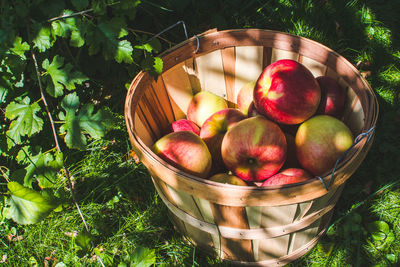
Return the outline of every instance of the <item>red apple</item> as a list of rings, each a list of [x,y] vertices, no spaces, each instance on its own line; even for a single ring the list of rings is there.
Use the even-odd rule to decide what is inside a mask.
[[[241,87],[237,96],[237,104],[238,108],[243,114],[247,116],[250,104],[253,102],[253,97],[254,91],[255,81],[252,81],[245,84]]]
[[[255,116],[257,117],[247,118],[235,124],[232,128],[228,130],[223,139],[221,149],[222,158],[227,168],[240,178],[246,181],[262,181],[277,173],[284,163],[286,156],[287,146],[285,136],[277,124],[261,116]]]
[[[205,178],[208,176],[211,168],[212,160],[211,155],[204,141],[196,134],[190,131],[179,131],[170,133],[162,137],[154,143],[153,150],[156,154],[169,163],[177,168],[199,176]]]
[[[298,168],[288,168],[274,175],[266,180],[261,186],[273,186],[289,184],[302,182],[314,178],[308,172],[302,169]]]
[[[232,108],[227,108],[219,111],[210,116],[203,124],[200,130],[200,136],[206,144],[212,156],[213,165],[212,169],[217,172],[224,171],[226,168],[223,162],[221,154],[221,146],[223,138],[226,132],[238,122],[246,118],[244,114],[240,111],[236,109]]]
[[[333,168],[337,160],[353,143],[353,136],[350,130],[343,122],[338,119],[328,115],[317,115],[301,124],[296,134],[295,139],[297,157],[302,167],[315,175],[322,175],[324,174]]]
[[[254,101],[252,101],[252,103],[250,105],[248,109],[248,113],[247,115],[248,117],[263,116],[262,114],[261,116],[261,112],[260,114],[255,107]]]
[[[200,127],[192,121],[187,119],[179,119],[179,120],[172,122],[170,126],[170,132],[187,131],[191,131],[198,135],[200,134]]]
[[[331,77],[327,76],[320,76],[316,78],[316,79],[321,89],[321,99],[317,113],[318,114],[330,115],[339,118],[342,114],[344,110],[345,103],[346,97],[345,89],[341,87],[339,83]]]
[[[190,102],[188,106],[187,113],[187,118],[192,121],[196,123],[200,128],[206,119],[216,112],[224,108],[228,108],[228,104],[226,100],[220,96],[208,91],[201,91],[194,95]]]
[[[297,124],[301,123],[312,116],[317,110],[320,100],[321,90],[316,80],[311,72],[303,65],[297,61],[286,59],[275,61],[265,68],[257,80],[254,91],[254,100],[256,109],[262,114],[272,119],[273,121],[284,124]]]
[[[209,180],[221,183],[231,184],[236,185],[243,186],[247,186],[247,183],[238,177],[227,173],[218,173],[209,178]]]

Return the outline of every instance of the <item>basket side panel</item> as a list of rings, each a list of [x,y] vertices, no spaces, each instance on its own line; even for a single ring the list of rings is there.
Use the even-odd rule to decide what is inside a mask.
[[[294,204],[292,205],[276,206],[268,207],[264,207],[261,209],[262,215],[260,227],[262,228],[278,226],[287,225],[292,223],[296,215],[297,208],[298,204]]]
[[[142,122],[142,121],[138,113],[139,112],[135,112],[135,118],[134,122],[136,130],[141,135],[140,137],[145,144],[149,147],[151,147],[155,139],[155,137],[154,135],[149,128],[149,126],[145,126],[145,123],[148,124],[145,122]]]
[[[309,226],[297,232],[290,234],[290,238],[289,245],[287,253],[289,254],[293,251],[295,251],[300,248],[314,238],[318,233],[319,228],[321,223],[321,219],[317,219],[316,221]]]
[[[199,80],[201,85],[202,90],[209,91],[226,99],[226,92],[227,92],[225,84],[224,75],[223,63],[222,59],[221,50],[217,50],[212,52],[199,56],[195,58],[195,69]]]
[[[267,239],[263,239],[258,241],[258,244],[257,261],[264,261],[278,258],[283,256],[287,254],[288,247],[289,241],[289,235],[284,235],[278,237]]]
[[[235,47],[229,47],[227,48],[221,49],[221,53],[223,65],[225,82],[226,92],[226,98],[228,101],[228,106],[231,108],[235,108],[237,107],[235,102],[235,72],[236,74],[235,65],[236,58],[235,53]]]
[[[171,100],[172,105],[174,110],[174,114],[176,119],[185,117],[187,110],[189,104],[193,96],[192,90],[192,86],[186,66],[184,62],[178,64],[161,75]]]
[[[160,78],[152,84],[152,92],[153,98],[157,99],[157,104],[159,109],[163,114],[165,117],[165,119],[168,123],[169,124],[176,120],[174,113],[174,109],[173,109],[171,101],[165,86],[162,78]]]
[[[301,63],[305,66],[310,70],[314,77],[325,75],[327,67],[319,62],[307,57],[303,56],[301,56]]]
[[[236,49],[236,54],[235,71],[236,69],[235,78],[235,87],[234,102],[238,102],[236,100],[238,93],[243,86],[247,83],[252,81],[256,81],[263,70],[263,47],[259,46],[237,46]]]
[[[273,63],[279,60],[284,59],[290,59],[298,61],[299,57],[299,54],[295,52],[280,49],[272,48],[271,63]]]

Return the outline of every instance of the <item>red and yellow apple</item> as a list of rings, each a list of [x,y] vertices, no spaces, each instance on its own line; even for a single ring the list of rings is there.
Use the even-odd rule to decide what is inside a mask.
[[[204,141],[196,134],[190,131],[179,131],[177,132],[173,132],[163,136],[154,143],[153,150],[159,157],[177,168],[198,176],[205,178],[209,175],[212,163],[211,155]]]
[[[207,91],[201,91],[194,95],[190,102],[188,106],[187,113],[187,118],[192,121],[196,123],[200,128],[206,119],[216,112],[222,109],[228,108],[228,103],[226,99],[211,92]]]
[[[237,176],[226,173],[218,173],[209,178],[209,180],[221,183],[232,184],[232,185],[247,186],[247,183],[238,177]]]
[[[170,126],[169,132],[187,131],[191,131],[198,135],[200,134],[200,127],[192,121],[187,119],[180,119],[171,123]]]
[[[248,114],[249,107],[253,100],[254,91],[255,81],[251,81],[243,85],[240,89],[237,96],[237,104],[238,108],[243,114],[247,116]]]
[[[226,132],[231,128],[238,122],[246,118],[242,112],[237,109],[231,108],[227,108],[216,112],[207,119],[203,124],[200,130],[200,136],[207,146],[212,156],[213,166],[212,168],[213,172],[217,172],[224,171],[226,168],[223,162],[221,154],[221,146],[223,138]]]
[[[337,160],[353,143],[353,136],[351,131],[343,122],[336,118],[328,115],[317,115],[301,124],[296,134],[295,139],[297,158],[302,167],[314,175],[322,175],[331,170],[334,166]]]
[[[299,168],[289,168],[283,170],[269,178],[265,181],[263,183],[261,186],[273,186],[289,184],[302,182],[314,178],[308,172],[303,169]]]
[[[222,140],[221,151],[223,161],[226,166],[233,174],[246,181],[262,181],[277,173],[284,163],[286,156],[287,146],[285,136],[277,124],[261,116],[256,116],[242,120],[229,129]]]
[[[316,78],[316,79],[321,89],[321,100],[316,114],[326,115],[330,115],[339,118],[343,113],[345,104],[346,96],[345,89],[341,87],[341,85],[334,79],[328,76],[320,76]]]
[[[317,110],[320,100],[321,94],[321,90],[316,80],[311,72],[302,64],[296,61],[287,59],[283,59],[275,62],[266,67],[260,75],[256,83],[254,90],[254,101],[256,109],[262,114],[278,123],[287,124],[299,124],[314,115]]]

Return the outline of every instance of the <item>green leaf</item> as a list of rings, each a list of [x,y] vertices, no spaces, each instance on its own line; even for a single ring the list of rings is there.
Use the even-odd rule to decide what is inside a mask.
[[[29,137],[36,133],[40,132],[42,130],[43,122],[42,118],[39,117],[35,114],[40,111],[40,106],[36,102],[30,105],[30,101],[29,97],[25,97],[22,101],[16,102],[11,102],[6,108],[5,116],[12,121],[7,132],[10,138],[12,138],[17,144],[21,143],[21,136],[27,136]],[[9,142],[9,146],[13,146],[13,142]]]
[[[49,199],[44,197],[40,193],[33,190],[25,187],[16,182],[9,182],[7,186],[10,193],[10,196],[7,200],[5,213],[7,218],[13,220],[19,224],[30,224],[37,223],[49,214],[57,205],[54,200]]]
[[[122,62],[129,63],[133,63],[132,54],[133,49],[130,42],[126,40],[123,40],[118,42],[118,48],[115,57],[116,62],[120,63]]]
[[[145,247],[138,247],[135,251],[131,257],[132,263],[131,261],[131,266],[138,267],[148,267],[156,263],[156,258],[155,251]]]
[[[80,246],[83,250],[88,251],[92,248],[91,243],[92,239],[92,235],[85,230],[81,232],[80,232],[77,236],[75,240],[76,244]]]
[[[37,29],[37,33],[33,40],[32,40],[34,44],[34,47],[38,48],[40,52],[44,52],[52,46],[51,30],[50,27],[44,26],[39,25],[39,29]]]
[[[44,60],[41,66],[46,70],[46,74],[50,76],[51,79],[45,80],[47,84],[46,90],[51,96],[56,97],[64,95],[64,87],[69,90],[73,90],[76,89],[76,84],[81,84],[89,78],[77,71],[72,71],[73,67],[72,65],[68,63],[64,65],[64,58],[57,55],[53,58],[51,64],[48,59]]]
[[[82,36],[80,31],[76,30],[71,32],[70,43],[71,46],[74,47],[82,47],[85,43],[85,41]]]
[[[61,133],[66,133],[65,137],[65,141],[68,147],[80,149],[84,149],[86,145],[86,138],[84,134],[85,133],[89,135],[93,138],[99,138],[103,137],[106,131],[111,124],[110,115],[106,110],[102,110],[94,111],[94,105],[90,104],[85,105],[78,111],[79,97],[74,93],[66,96],[61,103],[62,108],[67,112],[58,114],[60,119],[65,121],[63,125],[60,128]]]
[[[48,153],[40,153],[36,156],[30,157],[31,160],[29,164],[26,168],[26,174],[24,178],[24,186],[28,187],[32,187],[33,178],[36,178],[41,188],[49,188],[54,187],[57,178],[57,174],[59,170],[63,167],[63,154],[59,152],[56,152],[55,155]]]
[[[385,234],[387,234],[390,232],[390,228],[388,224],[384,221],[375,221],[373,222],[372,222],[367,225],[367,229],[369,233],[374,233],[381,232]]]
[[[153,63],[154,70],[157,74],[161,74],[161,73],[163,69],[163,62],[161,58],[157,57],[155,57],[154,60],[154,65]]]
[[[26,59],[25,52],[29,50],[30,48],[29,44],[26,42],[22,42],[22,38],[18,36],[15,40],[14,43],[13,47],[10,49],[14,54],[19,56],[23,59],[25,60]]]
[[[51,23],[52,28],[56,36],[61,36],[59,37],[67,38],[68,37],[70,32],[74,30],[77,30],[77,28],[75,24],[75,18],[71,17],[73,18],[68,18],[64,19],[56,20]],[[69,15],[73,13],[71,10],[64,10],[63,14],[60,15]]]

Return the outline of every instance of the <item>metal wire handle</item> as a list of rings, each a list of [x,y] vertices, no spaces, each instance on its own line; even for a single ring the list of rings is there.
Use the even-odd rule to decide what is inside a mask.
[[[150,41],[173,28],[179,25],[180,24],[182,24],[184,31],[185,36],[188,41],[189,38],[187,33],[187,29],[185,24],[183,20],[179,21],[174,24],[169,26],[160,32],[156,34],[150,38],[144,43],[146,43],[150,42]],[[195,36],[197,42],[196,49],[194,52],[195,53],[197,53],[199,49],[199,39],[197,35],[194,35],[194,38]]]
[[[334,181],[335,180],[335,176],[334,175],[336,170],[339,163],[353,147],[363,140],[366,136],[367,138],[366,144],[367,142],[367,145],[370,141],[376,128],[376,126],[374,125],[367,131],[358,135],[355,139],[353,143],[337,160],[331,173],[331,178],[330,176],[328,184],[327,186],[323,179],[319,176],[316,177],[321,181],[321,182],[327,191],[329,190],[329,188]]]

